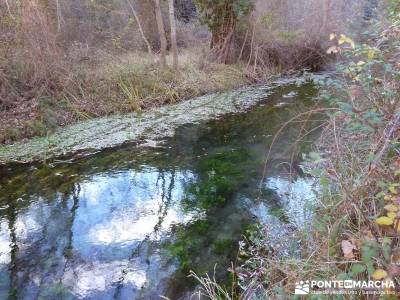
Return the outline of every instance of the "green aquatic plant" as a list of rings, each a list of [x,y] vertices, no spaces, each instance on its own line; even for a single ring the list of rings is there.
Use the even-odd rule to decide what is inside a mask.
[[[205,242],[204,237],[210,227],[210,223],[206,220],[198,220],[186,226],[177,228],[175,242],[168,245],[168,249],[171,256],[177,258],[179,262],[179,266],[181,270],[190,271],[188,270],[195,268],[199,271],[200,266],[195,267],[197,258],[198,256],[194,254],[205,250]],[[207,271],[207,269],[203,269],[203,271]]]
[[[254,175],[254,171],[256,168],[257,161],[254,157],[254,153],[247,149],[232,149],[209,155],[198,162],[197,166],[198,174],[198,178],[187,187],[186,192],[186,196],[184,200],[185,208],[189,210],[197,209],[200,210],[209,210],[216,206],[224,205],[239,190],[248,187],[249,181]]]
[[[198,176],[185,187],[183,202],[184,210],[206,212],[206,216],[184,225],[176,226],[173,240],[167,245],[171,258],[176,259],[179,265],[180,275],[187,276],[191,270],[203,275],[213,269],[216,261],[211,258],[218,257],[219,273],[224,282],[228,281],[226,269],[233,260],[232,253],[236,253],[237,244],[240,234],[244,232],[247,225],[246,214],[241,214],[234,225],[229,229],[235,232],[234,234],[221,230],[224,225],[224,209],[229,210],[236,193],[250,187],[254,177],[254,170],[259,168],[261,162],[257,160],[254,152],[246,148],[237,149],[220,149],[214,153],[201,157],[194,167]]]

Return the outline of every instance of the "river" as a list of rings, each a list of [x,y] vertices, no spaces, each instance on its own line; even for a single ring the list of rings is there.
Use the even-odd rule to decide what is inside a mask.
[[[79,155],[67,155],[43,163],[5,164],[0,169],[0,299],[160,299],[160,295],[175,299],[186,299],[197,288],[197,282],[187,276],[191,269],[200,275],[216,270],[217,279],[225,283],[231,262],[236,260],[239,242],[248,229],[259,223],[269,226],[272,237],[288,236],[311,218],[308,207],[313,200],[313,180],[302,175],[300,166],[303,153],[307,153],[318,134],[318,130],[298,141],[299,136],[320,124],[319,120],[292,123],[283,130],[273,148],[266,169],[266,176],[263,175],[265,157],[273,137],[283,123],[292,117],[315,106],[318,90],[312,83],[292,84],[271,88],[256,104],[243,110],[217,114],[217,118],[209,120],[203,117],[196,121],[179,124],[172,134],[161,135],[157,142],[129,143]],[[285,255],[295,255],[297,244],[288,238]]]

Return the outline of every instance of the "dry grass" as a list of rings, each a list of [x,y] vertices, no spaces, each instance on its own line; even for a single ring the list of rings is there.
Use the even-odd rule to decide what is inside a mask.
[[[142,110],[161,105],[173,103],[204,94],[238,87],[246,82],[242,66],[228,66],[206,62],[204,53],[207,51],[208,31],[197,22],[178,24],[178,39],[181,47],[179,71],[159,67],[156,57],[143,52],[142,38],[136,33],[137,25],[126,8],[126,1],[113,1],[104,5],[99,5],[95,2],[85,3],[65,1],[0,1],[0,143],[11,143],[19,139],[48,134],[56,128],[90,118]],[[146,34],[151,41],[154,53],[158,48],[158,41],[150,3],[135,1]],[[109,9],[113,12],[112,17],[108,13]]]
[[[136,52],[128,53],[122,56],[108,56],[97,57],[95,62],[89,60],[73,66],[59,77],[60,84],[52,89],[46,86],[42,89],[38,88],[28,91],[33,95],[17,102],[15,106],[0,112],[0,142],[9,143],[21,138],[42,135],[58,126],[64,126],[84,119],[134,111],[145,110],[152,107],[173,103],[208,93],[231,89],[247,83],[242,66],[234,65],[229,66],[215,63],[204,62],[201,50],[183,50],[179,57],[180,67],[177,72],[169,68],[161,69],[155,57],[142,52]]]
[[[272,40],[277,38],[260,20],[265,18],[264,11],[257,17],[256,26],[249,32],[247,41],[243,41],[244,53],[238,64],[228,66],[210,61],[209,44],[210,32],[195,19],[188,23],[178,22],[178,41],[181,48],[179,71],[159,68],[155,57],[142,52],[143,43],[125,1],[113,1],[104,6],[94,3],[62,1],[56,3],[45,1],[0,1],[0,38],[4,39],[0,45],[0,143],[11,143],[22,138],[45,135],[56,128],[90,118],[147,109],[151,107],[172,103],[200,95],[234,88],[246,83],[259,83],[267,81],[271,74],[279,74],[286,70],[307,67],[316,56],[293,38],[290,29],[277,24],[280,33],[282,28],[290,34],[285,37],[285,47],[270,47]],[[150,2],[134,1],[147,35],[156,53],[159,45]],[[275,21],[279,14],[286,15],[286,11],[275,10]],[[289,64],[292,59],[299,64]],[[254,43],[250,36],[256,36]],[[109,10],[113,12],[112,16],[108,15]]]

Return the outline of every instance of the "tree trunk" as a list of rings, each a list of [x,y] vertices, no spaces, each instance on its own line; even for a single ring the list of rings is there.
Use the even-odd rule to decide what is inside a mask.
[[[236,27],[237,19],[236,15],[231,4],[227,2],[225,6],[225,15],[224,22],[217,27],[212,30],[211,48],[217,56],[218,60],[226,64],[233,62],[233,57],[235,45],[234,46],[235,38],[235,31]]]
[[[161,13],[160,0],[155,0],[156,18],[159,36],[161,46],[160,53],[160,63],[163,68],[166,67],[166,57],[167,43],[165,30],[162,15]]]
[[[322,25],[320,29],[320,35],[325,33],[326,30],[329,29],[328,26],[330,22],[331,1],[332,0],[325,0],[323,3],[323,14]]]
[[[8,0],[5,0],[5,2],[9,16],[14,20],[15,19],[13,14],[12,14],[10,6],[8,2]]]
[[[174,10],[175,12],[174,4],[174,0],[168,0],[169,8],[169,16],[171,31],[171,44],[173,60],[173,67],[174,69],[178,69],[178,52],[177,45],[176,28],[176,24]]]
[[[61,6],[59,0],[56,0],[56,7],[57,23],[57,33],[60,33],[61,29],[61,25],[63,20],[62,19],[62,15]]]
[[[131,0],[127,0],[127,2],[131,9],[133,15],[138,25],[140,33],[141,33],[142,39],[143,39],[145,43],[149,54],[151,55],[152,53],[152,49],[150,44],[148,40],[145,35],[144,31],[137,13],[130,1]]]

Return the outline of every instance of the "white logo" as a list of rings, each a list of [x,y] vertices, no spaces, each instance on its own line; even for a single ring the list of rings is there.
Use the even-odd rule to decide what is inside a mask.
[[[295,290],[295,294],[298,295],[305,295],[309,294],[310,290],[310,285],[308,279],[307,281],[303,282],[305,281],[296,282]]]

